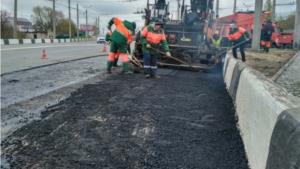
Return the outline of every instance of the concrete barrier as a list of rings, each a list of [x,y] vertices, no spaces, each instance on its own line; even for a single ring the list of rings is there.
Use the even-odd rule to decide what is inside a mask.
[[[45,43],[51,43],[51,39],[45,39]]]
[[[1,39],[1,45],[19,44],[27,44],[50,43],[66,43],[75,42],[77,41],[76,37],[75,39]],[[84,41],[92,41],[96,39],[90,38],[82,38],[78,40],[81,42]]]
[[[9,44],[19,44],[19,39],[9,39]]]
[[[23,44],[31,44],[32,43],[31,39],[23,39]]]
[[[299,166],[300,162],[300,158],[296,158],[296,153],[299,157],[300,147],[299,141],[300,135],[300,120],[291,115],[290,116],[292,120],[283,124],[279,119],[286,116],[282,115],[287,111],[296,109],[297,113],[293,113],[300,115],[299,106],[300,108],[300,99],[290,94],[282,87],[274,83],[259,72],[246,65],[246,64],[236,60],[229,54],[227,54],[224,65],[223,72],[224,82],[230,96],[231,96],[236,107],[236,114],[238,118],[238,124],[241,136],[244,144],[250,167],[254,169],[277,168],[291,168],[291,164]],[[284,144],[278,140],[280,133],[289,133],[284,136],[288,140],[293,135],[294,140],[293,145]],[[286,160],[291,162],[290,163],[283,160],[276,160],[284,156],[288,157],[293,156]],[[275,160],[276,167],[272,164]],[[275,125],[280,127],[274,128]],[[282,151],[286,154],[281,154]],[[288,152],[287,150],[294,150]],[[287,125],[291,123],[292,125]]]
[[[42,39],[34,39],[36,44],[38,44],[42,43]]]
[[[295,108],[297,109],[292,109],[286,110],[282,113],[280,115],[276,124],[272,135],[271,140],[268,159],[266,169],[282,168],[293,169],[300,168],[300,147],[299,149],[300,143],[300,108]]]

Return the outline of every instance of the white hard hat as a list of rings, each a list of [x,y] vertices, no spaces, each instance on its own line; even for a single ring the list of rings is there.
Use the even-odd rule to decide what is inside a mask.
[[[235,24],[233,22],[231,25],[230,23],[230,28],[235,28]]]

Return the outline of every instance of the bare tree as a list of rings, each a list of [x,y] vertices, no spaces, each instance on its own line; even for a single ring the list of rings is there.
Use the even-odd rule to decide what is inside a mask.
[[[31,19],[32,17],[34,27],[38,26],[45,29],[45,31],[50,30],[52,30],[53,26],[53,9],[49,7],[44,6],[44,7],[37,6],[33,8],[33,14],[31,15]],[[65,18],[62,11],[55,11],[56,21],[56,23],[62,22],[60,21]],[[57,27],[57,24],[56,25]]]
[[[5,10],[1,10],[1,39],[8,39],[13,37],[13,28],[12,26],[7,19],[10,15],[10,13],[9,12]]]

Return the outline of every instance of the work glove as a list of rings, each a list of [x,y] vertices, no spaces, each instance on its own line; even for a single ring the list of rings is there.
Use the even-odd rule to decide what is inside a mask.
[[[109,25],[106,27],[110,30],[111,30],[111,26]]]
[[[151,48],[151,46],[152,45],[148,44],[147,43],[146,48]]]
[[[171,57],[171,56],[170,52],[166,52],[166,56]]]
[[[246,41],[249,41],[251,39],[247,38],[246,37]]]

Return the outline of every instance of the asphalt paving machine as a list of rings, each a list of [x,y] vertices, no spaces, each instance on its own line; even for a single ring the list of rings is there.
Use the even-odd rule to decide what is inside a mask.
[[[158,66],[167,66],[183,68],[203,70],[211,70],[220,68],[222,57],[217,55],[217,52],[211,49],[209,44],[208,44],[213,32],[213,23],[214,19],[213,4],[213,0],[190,0],[190,5],[186,5],[184,0],[182,2],[181,9],[178,20],[173,20],[173,16],[170,17],[169,8],[169,4],[166,4],[165,0],[155,0],[155,4],[149,4],[149,0],[148,1],[147,8],[143,17],[145,20],[145,26],[158,19],[162,20],[164,23],[163,27],[172,57],[171,58],[166,56],[162,53],[159,54],[158,61]],[[135,65],[137,60],[142,64],[143,60],[142,45],[140,39],[140,32],[138,32],[136,36],[136,41],[133,53],[136,59],[134,63]],[[163,51],[161,48],[157,50]]]

